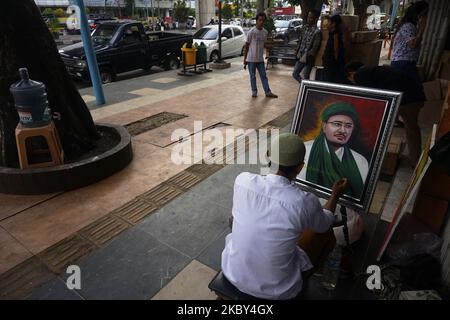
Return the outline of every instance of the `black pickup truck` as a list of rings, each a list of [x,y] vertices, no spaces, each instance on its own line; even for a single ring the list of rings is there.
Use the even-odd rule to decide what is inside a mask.
[[[98,25],[92,35],[93,44],[101,76],[103,83],[114,81],[117,74],[138,69],[148,69],[154,66],[160,66],[167,70],[179,68],[180,62],[182,45],[192,39],[191,35],[163,32],[146,33],[143,26],[140,22],[132,21],[115,20],[113,21],[105,21]],[[62,59],[70,75],[74,78],[88,81],[90,78],[85,54],[82,42],[62,48],[59,52]]]

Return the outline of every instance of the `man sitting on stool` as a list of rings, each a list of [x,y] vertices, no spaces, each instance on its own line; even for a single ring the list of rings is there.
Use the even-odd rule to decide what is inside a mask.
[[[319,268],[333,248],[336,241],[331,227],[335,222],[334,212],[338,198],[342,195],[348,185],[347,179],[341,179],[334,184],[331,197],[322,209],[317,197],[310,193],[303,191],[292,182],[304,166],[305,147],[302,141],[297,135],[284,133],[279,136],[272,142],[270,154],[271,166],[275,173],[264,176],[245,172],[240,174],[235,180],[233,202],[233,222],[232,233],[227,236],[225,248],[222,254],[222,272],[231,283],[242,292],[263,299],[293,299],[302,291],[303,279]]]

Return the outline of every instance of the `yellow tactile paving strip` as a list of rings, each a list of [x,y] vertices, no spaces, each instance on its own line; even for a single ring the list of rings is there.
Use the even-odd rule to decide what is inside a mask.
[[[109,240],[138,222],[159,208],[163,206],[212,174],[223,167],[223,165],[194,164],[176,176],[162,183],[125,204],[120,208],[113,211],[106,216],[99,219],[41,252],[36,257],[32,257],[26,260],[21,264],[0,275],[0,287],[3,293],[0,297],[2,299],[18,299],[26,297],[34,289],[47,281],[52,273],[59,274],[69,265],[74,263],[85,255],[99,247]],[[29,277],[19,277],[25,266],[25,270],[29,270],[33,266],[39,266],[37,273],[33,271],[32,276],[39,279],[33,281],[34,285],[29,283]],[[245,148],[247,151],[250,143],[245,143]],[[235,152],[232,157],[236,156]]]
[[[249,89],[247,72],[208,75],[207,81],[196,82],[176,89],[164,90],[157,94],[149,94],[128,101],[92,111],[95,121],[116,123],[124,125],[161,112],[185,113],[189,116],[133,138],[134,160],[126,169],[98,184],[63,194],[39,197],[16,209],[14,203],[20,204],[20,198],[10,198],[6,217],[12,211],[14,216],[0,221],[0,235],[3,243],[8,243],[8,248],[0,248],[0,288],[4,298],[23,297],[35,287],[15,277],[24,269],[39,265],[35,276],[41,280],[63,268],[69,262],[74,262],[85,254],[101,246],[109,240],[154,212],[162,206],[223,167],[223,159],[233,160],[242,150],[224,154],[218,165],[199,164],[174,166],[169,159],[173,145],[169,135],[175,128],[184,127],[193,134],[193,120],[198,119],[203,121],[203,129],[221,122],[229,124],[231,128],[278,128],[287,125],[290,120],[286,112],[292,109],[298,87],[290,78],[290,73],[281,68],[278,70],[271,70],[269,76],[274,92],[280,95],[280,99],[267,99],[262,96],[252,100]],[[81,254],[67,249],[68,242],[80,249]],[[43,281],[34,281],[37,287]],[[250,147],[247,141],[245,151]],[[21,285],[24,289],[16,292]]]

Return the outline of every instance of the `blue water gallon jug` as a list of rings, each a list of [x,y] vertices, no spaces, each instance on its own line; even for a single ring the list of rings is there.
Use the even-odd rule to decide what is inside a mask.
[[[38,127],[48,125],[51,121],[51,114],[48,105],[46,89],[45,85],[41,82],[35,81],[29,78],[28,70],[25,68],[20,68],[19,72],[21,80],[15,83],[10,86],[10,91],[14,98],[16,108],[18,112],[21,124],[25,127]]]

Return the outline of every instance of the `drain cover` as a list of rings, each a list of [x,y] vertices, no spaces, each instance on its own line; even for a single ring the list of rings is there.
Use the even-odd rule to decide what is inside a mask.
[[[131,136],[135,136],[147,131],[149,131],[164,125],[168,123],[176,121],[187,117],[187,115],[171,113],[169,112],[162,112],[151,116],[129,124],[125,126],[129,132]]]

